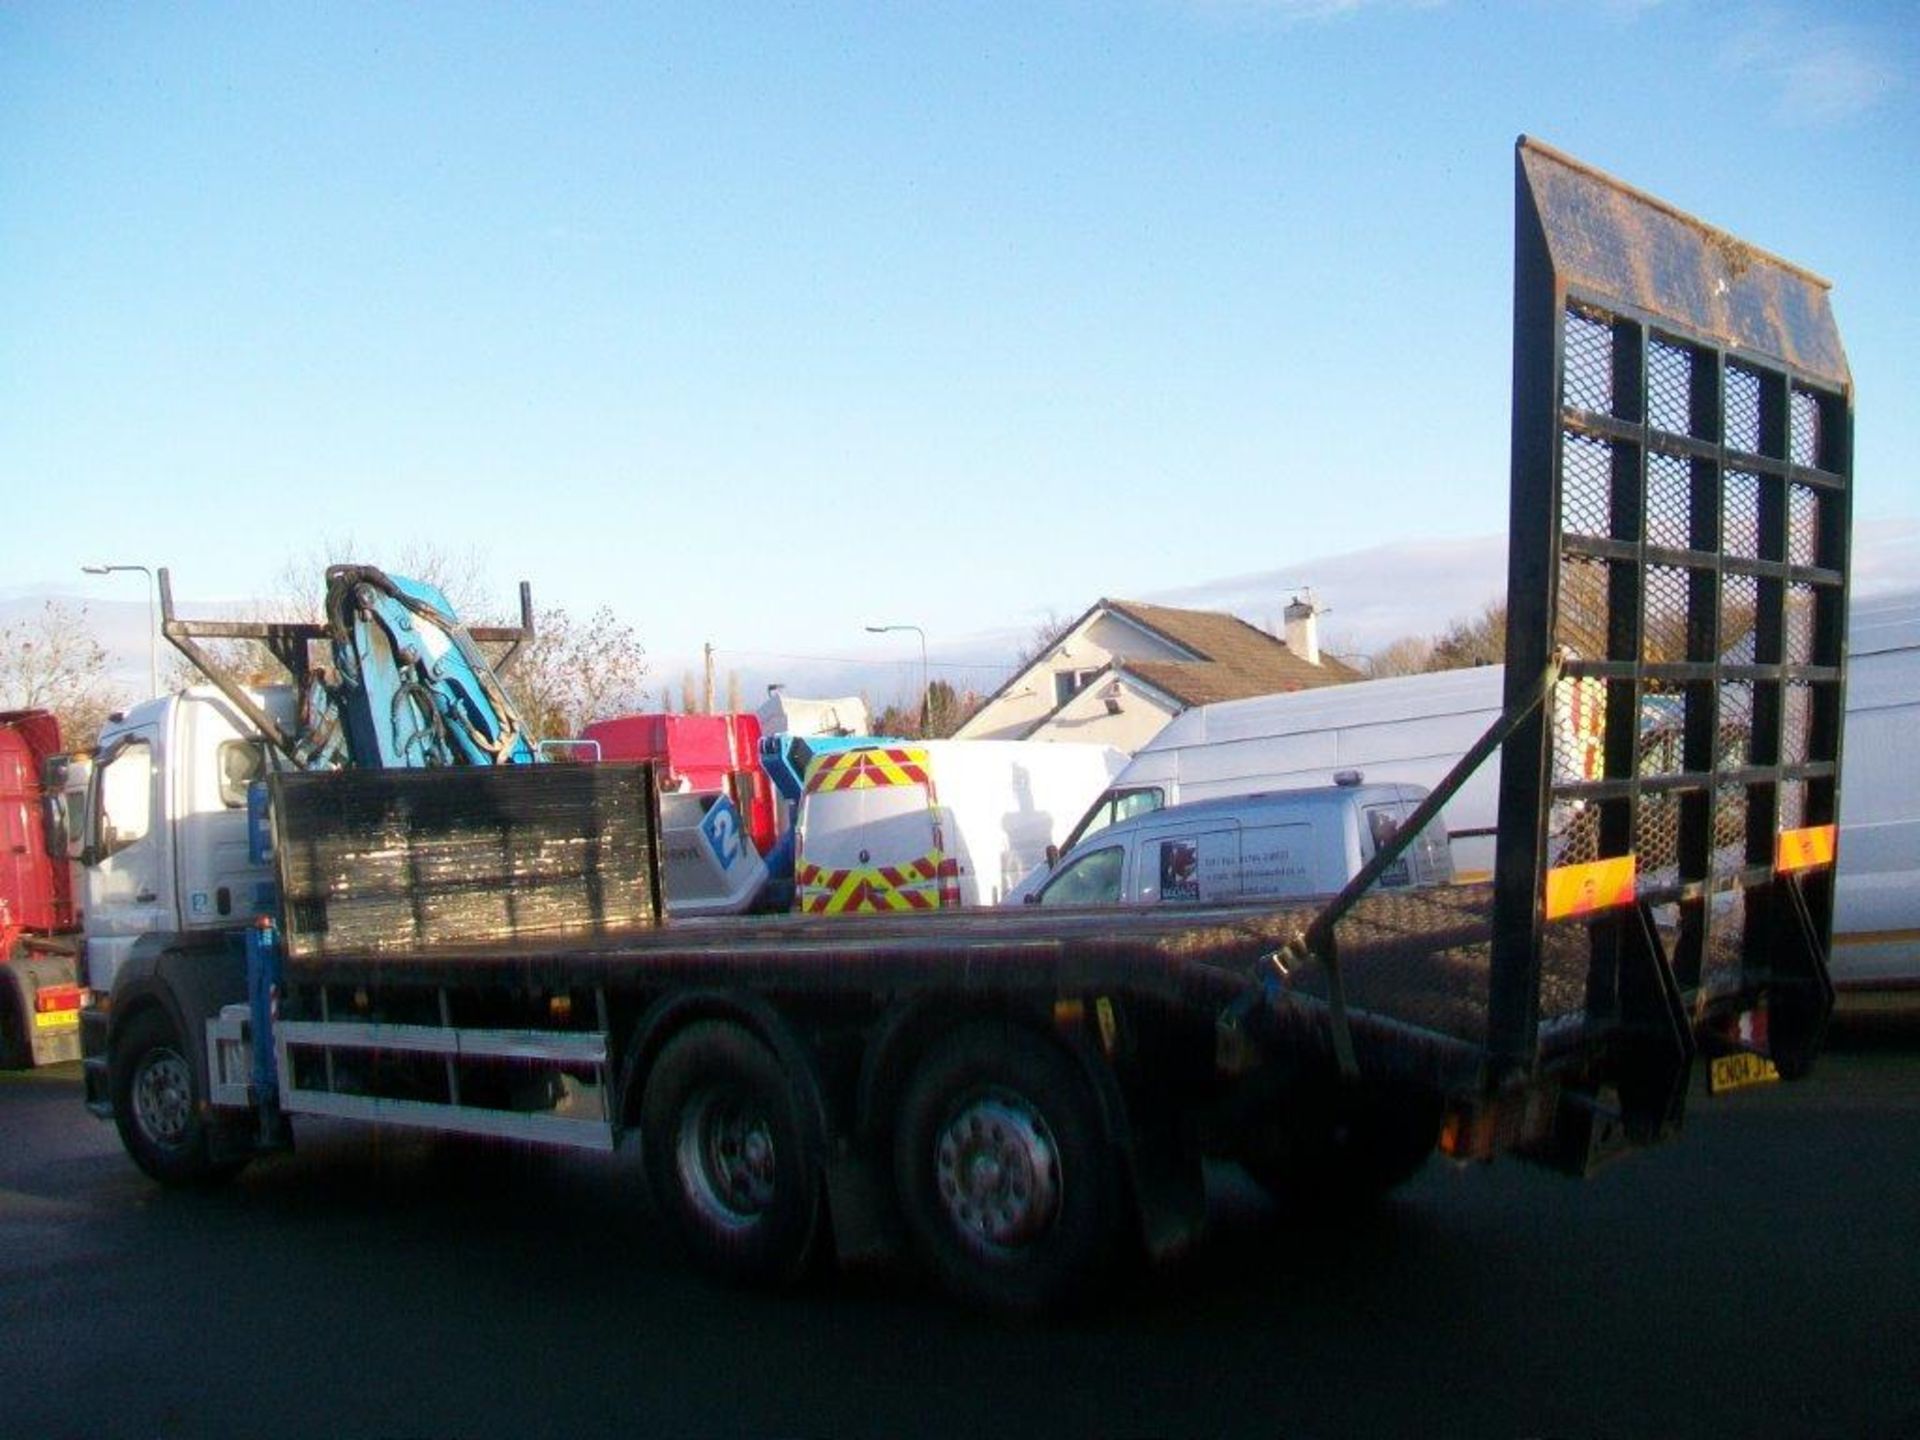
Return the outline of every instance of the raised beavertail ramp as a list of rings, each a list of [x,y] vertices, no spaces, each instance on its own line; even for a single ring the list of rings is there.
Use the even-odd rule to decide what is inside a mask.
[[[1765,993],[1772,1054],[1785,1072],[1809,1064],[1832,1004],[1826,975],[1841,746],[1850,510],[1852,382],[1823,279],[1523,136],[1516,149],[1516,258],[1507,701],[1510,714],[1557,659],[1553,695],[1504,741],[1488,1045],[1495,1065],[1526,1073],[1540,1061],[1542,957],[1585,952],[1586,1019],[1626,1048],[1645,1047],[1653,1086],[1723,998]]]

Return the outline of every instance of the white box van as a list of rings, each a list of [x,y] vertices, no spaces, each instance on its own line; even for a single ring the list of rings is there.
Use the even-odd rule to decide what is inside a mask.
[[[1434,785],[1501,715],[1504,667],[1492,666],[1379,680],[1206,705],[1181,713],[1141,750],[1070,836],[1073,845],[1103,826],[1158,808],[1193,801],[1327,785],[1352,772],[1370,782]],[[1491,871],[1498,781],[1497,759],[1477,770],[1445,809],[1462,878],[1482,878]]]
[[[1062,856],[1048,881],[1025,899],[1030,903],[1065,905],[1199,903],[1269,898],[1279,899],[1336,894],[1395,833],[1429,792],[1403,783],[1328,786],[1189,803],[1158,810],[1108,825]],[[1445,884],[1454,878],[1445,825],[1436,819],[1378,881],[1383,888]]]
[[[809,765],[796,823],[795,905],[805,913],[853,913],[999,904],[1024,874],[1045,864],[1048,850],[1063,842],[1070,827],[1127,763],[1124,754],[1112,747],[1069,743],[947,740],[871,746],[822,754]]]
[[[1835,893],[1834,946],[1830,961],[1833,980],[1842,989],[1920,989],[1920,785],[1916,784],[1915,741],[1920,739],[1920,591],[1852,602],[1849,629],[1850,658],[1844,724],[1843,774]]]

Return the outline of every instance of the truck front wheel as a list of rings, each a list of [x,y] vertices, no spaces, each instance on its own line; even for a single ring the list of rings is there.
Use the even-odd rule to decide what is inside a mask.
[[[922,1061],[902,1101],[896,1125],[895,1176],[902,1212],[923,1258],[950,1292],[973,1303],[1019,1311],[1046,1310],[1083,1295],[1107,1265],[1119,1233],[1120,1201],[1118,1171],[1088,1079],[1061,1047],[1015,1024],[977,1024],[949,1036]]]
[[[820,1163],[808,1141],[798,1098],[774,1054],[745,1028],[727,1021],[704,1021],[690,1025],[663,1049],[647,1080],[641,1110],[641,1138],[647,1177],[655,1202],[684,1248],[703,1266],[729,1279],[778,1284],[797,1278],[811,1257],[822,1211]]]
[[[226,1179],[242,1167],[245,1161],[214,1161],[191,1057],[168,1016],[156,1008],[135,1015],[116,1045],[113,1060],[113,1109],[122,1142],[140,1168],[157,1181],[173,1185],[206,1184]]]

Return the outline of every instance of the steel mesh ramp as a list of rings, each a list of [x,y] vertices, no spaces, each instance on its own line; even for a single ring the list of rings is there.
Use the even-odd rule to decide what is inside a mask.
[[[1342,1070],[1355,1073],[1373,1033],[1479,1048],[1489,1088],[1589,1057],[1595,1081],[1631,1090],[1648,1133],[1676,1120],[1695,1052],[1736,1009],[1765,1014],[1773,1056],[1789,1073],[1811,1062],[1832,1002],[1826,975],[1840,762],[1850,510],[1852,386],[1823,280],[1524,137],[1516,152],[1515,368],[1504,715],[1408,825],[1422,826],[1480,764],[1499,765],[1497,850],[1491,890],[1387,894],[1371,864],[1311,927],[1286,983],[1328,1029]]]

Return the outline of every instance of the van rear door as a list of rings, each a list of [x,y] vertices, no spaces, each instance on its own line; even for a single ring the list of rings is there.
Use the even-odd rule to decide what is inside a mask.
[[[940,878],[945,858],[936,802],[924,752],[910,747],[877,747],[822,755],[809,767],[797,825],[796,908],[814,914],[931,910],[941,906]]]

